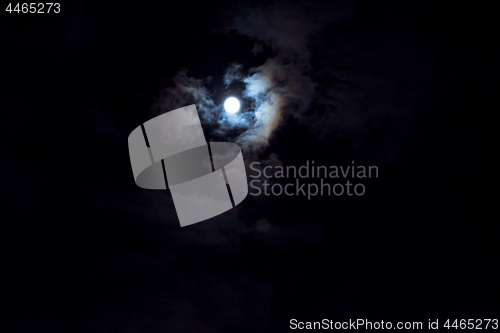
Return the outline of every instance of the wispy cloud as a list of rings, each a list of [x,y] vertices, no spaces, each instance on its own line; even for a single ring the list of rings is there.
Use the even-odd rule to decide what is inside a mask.
[[[274,53],[262,65],[246,69],[240,63],[233,63],[228,66],[223,76],[223,82],[226,88],[234,82],[240,82],[244,84],[242,95],[250,101],[238,114],[228,114],[222,110],[222,106],[215,103],[212,95],[206,86],[210,82],[210,78],[204,80],[189,77],[185,69],[178,72],[172,79],[174,86],[163,90],[155,106],[159,114],[195,102],[203,122],[214,125],[214,132],[221,136],[237,127],[242,131],[235,140],[246,151],[258,151],[266,147],[278,127],[289,117],[301,118],[311,105],[316,85],[310,63],[309,39],[327,24],[345,14],[345,10],[334,10],[336,6],[323,3],[319,5],[313,2],[305,2],[289,3],[280,2],[268,6],[240,5],[223,31],[246,36],[256,40],[254,50],[248,50],[256,54],[262,52],[262,45],[266,44]]]

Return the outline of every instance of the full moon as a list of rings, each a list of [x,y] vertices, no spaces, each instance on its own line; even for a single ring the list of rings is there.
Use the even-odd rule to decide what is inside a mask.
[[[229,113],[237,113],[240,108],[240,104],[239,100],[233,97],[231,97],[225,100],[224,105],[225,110]]]

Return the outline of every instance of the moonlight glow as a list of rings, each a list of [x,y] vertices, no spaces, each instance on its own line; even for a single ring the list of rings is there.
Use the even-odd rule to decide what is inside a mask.
[[[231,97],[225,100],[224,105],[225,110],[229,113],[237,113],[240,108],[240,104],[239,100],[233,97]]]

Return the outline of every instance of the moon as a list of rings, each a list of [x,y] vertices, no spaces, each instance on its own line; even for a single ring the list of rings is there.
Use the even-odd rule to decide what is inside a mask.
[[[240,104],[239,100],[233,97],[230,97],[225,100],[224,105],[225,110],[229,113],[237,113],[240,108]]]

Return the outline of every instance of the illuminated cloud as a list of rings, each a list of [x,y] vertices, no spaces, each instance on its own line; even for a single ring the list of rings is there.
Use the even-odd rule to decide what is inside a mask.
[[[234,82],[244,83],[243,97],[247,98],[250,102],[236,114],[229,114],[223,111],[223,107],[215,103],[212,95],[206,86],[211,78],[203,80],[189,77],[186,69],[180,70],[172,79],[174,86],[163,90],[154,108],[158,114],[193,103],[197,105],[203,123],[212,125],[215,134],[222,136],[236,128],[242,131],[234,140],[247,152],[259,151],[265,148],[279,126],[289,117],[301,118],[311,105],[315,90],[316,84],[312,77],[313,71],[309,61],[310,57],[308,42],[312,35],[316,34],[327,24],[350,12],[338,4],[319,4],[314,2],[280,3],[267,6],[258,6],[254,5],[242,6],[232,13],[230,21],[224,30],[230,33],[235,33],[256,40],[252,51],[255,55],[262,52],[264,43],[273,51],[274,55],[267,59],[262,65],[244,70],[243,64],[233,63],[228,66],[223,76],[223,82],[226,88]]]

